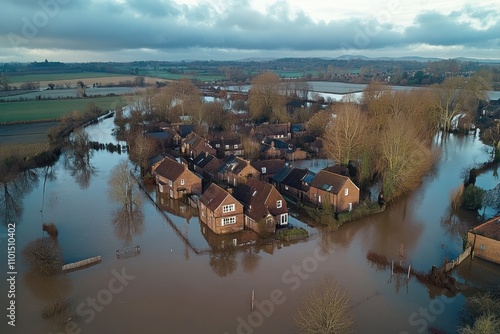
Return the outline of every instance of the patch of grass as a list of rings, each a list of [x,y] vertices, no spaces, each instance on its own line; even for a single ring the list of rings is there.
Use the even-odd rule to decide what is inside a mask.
[[[379,203],[362,202],[357,206],[352,210],[353,211],[340,213],[338,216],[338,224],[341,225],[347,222],[358,220],[371,215],[384,211],[385,207],[380,207]]]
[[[78,99],[50,100],[33,101],[13,102],[6,102],[0,103],[0,123],[9,122],[29,121],[53,119],[59,119],[62,115],[67,114],[75,110],[85,110],[89,103],[93,103],[98,107],[104,110],[113,109],[118,105],[123,105],[124,103],[122,97],[116,96],[111,97],[102,97]]]
[[[50,148],[48,141],[48,136],[46,143],[26,143],[4,144],[0,144],[0,156],[3,157],[15,156],[18,157],[33,157],[38,155],[46,151]]]
[[[290,229],[283,229],[278,231],[275,235],[276,239],[281,240],[287,241],[292,240],[305,238],[308,236],[308,232],[303,228],[294,228]]]

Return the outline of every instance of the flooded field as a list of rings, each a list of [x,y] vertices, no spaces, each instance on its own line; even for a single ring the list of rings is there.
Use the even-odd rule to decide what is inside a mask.
[[[21,333],[71,333],[67,329],[41,317],[43,308],[58,300],[67,300],[74,314],[68,322],[83,333],[294,333],[292,313],[307,294],[312,285],[326,275],[333,275],[351,294],[356,333],[423,333],[429,325],[453,334],[460,323],[459,312],[470,289],[491,287],[499,283],[500,267],[475,259],[461,265],[455,275],[459,281],[471,287],[454,296],[433,287],[422,285],[411,278],[407,283],[405,278],[374,267],[365,257],[370,250],[395,259],[402,243],[406,253],[406,262],[419,270],[429,270],[431,266],[442,264],[445,258],[455,258],[461,251],[461,230],[479,222],[481,218],[469,212],[449,212],[449,192],[459,184],[462,169],[472,163],[487,160],[484,146],[474,137],[449,136],[446,141],[435,140],[442,147],[442,157],[435,172],[426,178],[419,190],[373,217],[346,224],[336,231],[327,233],[311,229],[311,236],[304,241],[281,243],[251,243],[252,235],[242,235],[233,248],[233,240],[213,235],[200,222],[195,209],[186,204],[157,197],[155,188],[148,189],[160,209],[144,195],[136,216],[124,220],[121,205],[110,198],[110,170],[127,156],[103,151],[94,151],[87,167],[72,165],[67,151],[54,166],[30,172],[7,184],[2,184],[2,194],[8,194],[13,201],[1,201],[0,213],[16,225],[17,273],[17,331]],[[59,230],[58,241],[65,263],[100,255],[103,263],[82,270],[47,278],[29,272],[21,257],[21,252],[28,242],[42,236],[41,222],[54,222]],[[116,142],[111,135],[114,120],[109,119],[87,128],[90,138],[102,142]],[[140,255],[117,259],[116,250],[137,245],[142,249]],[[491,189],[499,182],[493,171],[480,177],[481,186]],[[424,319],[418,313],[420,308],[429,308],[433,302],[443,306],[429,319]],[[306,167],[323,168],[323,162],[301,162]],[[259,307],[251,314],[251,290]],[[6,267],[5,247],[2,246],[0,265]],[[6,283],[3,279],[0,289],[6,291]],[[172,226],[165,215],[174,222],[178,233]],[[6,234],[6,226],[2,224],[0,233]],[[6,327],[5,320],[0,326],[2,334]],[[184,239],[192,240],[196,251]],[[272,301],[277,294],[280,303]]]

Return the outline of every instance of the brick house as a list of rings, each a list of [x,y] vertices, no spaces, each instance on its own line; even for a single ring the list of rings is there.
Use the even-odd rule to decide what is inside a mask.
[[[260,134],[260,136],[272,138],[283,139],[287,140],[291,138],[290,123],[272,124],[267,123],[263,123],[255,127],[255,133],[256,135]]]
[[[262,232],[261,228],[258,223],[264,224],[266,231],[274,233],[276,226],[286,226],[288,223],[288,215],[287,204],[282,195],[269,183],[264,182],[254,178],[249,178],[247,182],[236,187],[234,193],[234,197],[243,204],[244,208],[245,222],[245,227],[253,230],[259,233]]]
[[[182,140],[182,146],[181,144],[182,153],[190,157],[190,158],[194,158],[202,152],[208,152],[209,154],[216,155],[216,150],[210,146],[210,145],[206,140],[195,133],[191,132],[186,138]]]
[[[315,173],[310,171],[306,169],[292,168],[287,174],[281,181],[278,188],[281,193],[290,198],[296,200],[300,202],[307,198],[307,194],[309,190],[309,186],[312,180],[316,175]]]
[[[170,158],[164,158],[161,162],[154,167],[152,171],[159,189],[160,193],[166,193],[171,198],[177,199],[181,198],[185,195],[194,194],[201,194],[202,190],[202,179],[188,169],[186,165],[180,163]]]
[[[228,192],[217,185],[212,183],[199,199],[198,204],[200,220],[208,226],[213,231],[217,234],[222,234],[238,232],[244,229],[243,205],[239,202]]]
[[[270,182],[270,179],[279,171],[285,166],[285,160],[281,159],[268,159],[266,160],[259,160],[251,161],[250,163],[255,169],[259,171],[260,174],[259,179],[266,182]]]
[[[213,155],[206,152],[201,152],[193,161],[193,167],[194,171],[205,178],[215,178],[217,174],[217,170],[221,164],[220,160]]]
[[[217,171],[217,176],[219,180],[226,182],[232,186],[236,186],[241,183],[246,181],[246,179],[251,178],[259,178],[260,173],[251,165],[249,161],[243,159],[233,155],[232,155],[223,160],[221,165]]]
[[[478,257],[495,263],[500,264],[500,215],[497,215],[478,226],[468,231],[468,241],[472,248],[473,255]]]
[[[215,148],[219,157],[224,157],[232,155],[239,156],[244,156],[244,151],[241,139],[238,137],[224,137],[226,138],[221,138],[210,141],[210,145]]]
[[[352,181],[349,177],[329,172],[321,169],[311,181],[307,195],[307,200],[319,207],[323,206],[324,202],[328,200],[333,207],[334,212],[351,211],[353,207],[359,203],[359,189]]]

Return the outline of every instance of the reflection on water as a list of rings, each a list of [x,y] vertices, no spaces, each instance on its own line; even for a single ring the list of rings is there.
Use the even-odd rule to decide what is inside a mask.
[[[61,161],[53,167],[58,179],[47,178],[48,203],[57,202],[51,213],[60,228],[59,240],[66,262],[102,254],[103,260],[101,265],[65,275],[69,282],[58,276],[51,281],[34,278],[21,263],[19,281],[27,286],[18,295],[21,333],[55,332],[52,328],[40,331],[45,325],[38,311],[55,295],[72,300],[73,307],[107,287],[111,270],[123,266],[135,279],[90,323],[80,323],[83,333],[151,333],[162,331],[172,333],[220,333],[237,331],[238,317],[246,317],[250,311],[248,298],[253,288],[256,292],[256,299],[260,301],[268,297],[273,288],[286,292],[286,303],[277,307],[254,333],[280,333],[293,331],[291,313],[308,291],[308,287],[325,274],[333,274],[351,292],[358,305],[354,310],[357,333],[414,333],[418,328],[409,323],[409,317],[421,307],[429,307],[430,297],[441,292],[411,280],[406,283],[403,275],[391,278],[388,271],[378,271],[367,262],[366,255],[370,249],[397,261],[399,246],[404,245],[407,263],[419,270],[424,271],[448,258],[456,257],[462,248],[460,233],[470,224],[475,224],[477,218],[461,211],[449,213],[449,192],[459,184],[461,170],[474,159],[480,163],[487,156],[477,138],[450,136],[442,145],[444,154],[434,175],[425,179],[421,188],[387,208],[383,213],[345,225],[333,232],[317,232],[303,242],[259,245],[251,242],[251,236],[243,234],[217,236],[199,221],[195,207],[157,195],[154,189],[148,193],[160,207],[160,213],[150,201],[146,201],[129,180],[114,177],[110,172],[123,157],[105,152],[96,152],[87,160],[98,170],[85,190]],[[43,189],[39,181],[46,178],[39,172],[21,177],[11,184],[2,183],[1,197],[6,186],[8,196],[0,198],[2,216],[20,222],[17,241],[20,247],[37,235]],[[460,265],[456,276],[463,282],[485,285],[498,284],[498,266],[481,264],[483,260],[475,259]],[[431,324],[450,333],[455,331],[463,299],[460,295],[449,299],[445,309]],[[323,259],[300,282],[300,287],[292,292],[289,284],[282,280],[283,275],[304,264],[315,254]],[[141,245],[141,256],[119,261],[115,256],[115,250],[132,241]],[[107,136],[113,126],[111,118],[89,128],[88,132]],[[483,188],[493,183],[493,172],[477,179]],[[176,231],[204,251],[193,253]],[[163,212],[167,213],[173,225],[164,218]]]
[[[8,224],[15,224],[19,223],[23,213],[23,205],[24,197],[36,187],[38,186],[39,180],[39,176],[36,170],[27,170],[14,176],[4,175],[0,176],[0,216],[2,219],[3,225],[8,226]]]
[[[70,171],[71,174],[82,189],[86,189],[90,186],[91,177],[96,174],[96,168],[91,164],[92,152],[89,146],[89,135],[82,129],[78,129],[74,131],[73,139],[67,144],[67,150],[64,155],[64,165],[66,169]]]

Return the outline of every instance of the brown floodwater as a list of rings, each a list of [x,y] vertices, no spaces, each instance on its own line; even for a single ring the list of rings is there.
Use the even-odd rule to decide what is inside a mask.
[[[406,262],[418,270],[427,270],[457,256],[462,248],[461,233],[481,220],[475,213],[461,212],[449,213],[449,192],[459,184],[462,169],[472,163],[487,160],[487,155],[477,138],[451,136],[441,143],[442,159],[433,174],[428,176],[416,192],[402,199],[381,214],[345,225],[335,232],[323,232],[310,228],[311,236],[305,241],[286,243],[254,243],[252,233],[221,237],[212,234],[200,224],[195,210],[188,205],[163,199],[151,189],[151,196],[160,205],[161,213],[144,194],[138,215],[124,216],[122,207],[110,199],[108,181],[111,169],[127,155],[99,151],[92,154],[90,169],[75,168],[64,156],[50,169],[41,169],[29,179],[16,180],[17,184],[2,185],[2,193],[8,192],[17,205],[2,203],[2,217],[16,223],[17,274],[16,279],[16,328],[8,327],[5,315],[0,326],[2,333],[294,333],[292,313],[314,285],[327,275],[333,276],[351,295],[356,333],[426,333],[428,325],[452,334],[460,324],[459,312],[469,292],[496,286],[500,281],[500,267],[477,259],[465,261],[453,275],[466,286],[463,294],[452,295],[433,287],[426,286],[400,275],[391,276],[388,271],[379,270],[365,258],[371,250],[395,260],[402,244],[405,250]],[[66,263],[98,255],[102,256],[102,262],[86,269],[47,278],[31,273],[21,259],[21,251],[27,243],[41,236],[42,212],[44,222],[54,222],[59,230],[58,241]],[[58,299],[67,301],[70,311],[64,326],[42,318],[43,309]],[[112,119],[86,129],[91,137],[102,142],[111,142]],[[477,184],[490,190],[499,182],[493,171],[478,178]],[[138,245],[142,248],[139,255],[117,258],[116,250]],[[7,239],[3,236],[0,264],[6,269],[7,255]],[[1,284],[2,308],[6,313],[8,288],[4,279]],[[252,290],[255,295],[254,312],[251,311]],[[297,226],[301,224],[298,217],[293,220]],[[3,223],[0,233],[7,233]]]

